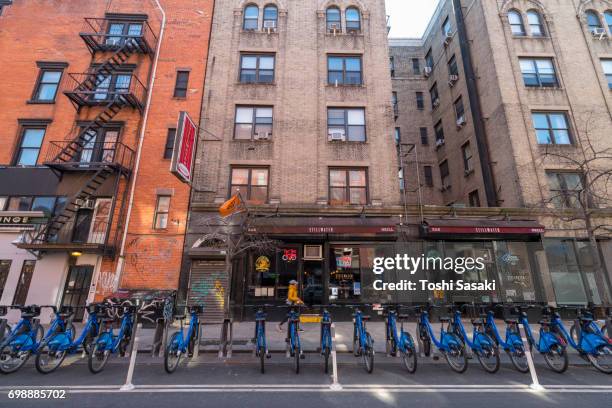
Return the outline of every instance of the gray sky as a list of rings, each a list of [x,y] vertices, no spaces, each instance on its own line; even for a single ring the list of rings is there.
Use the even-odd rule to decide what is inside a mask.
[[[392,17],[390,21],[391,27],[390,37],[394,38],[401,37],[413,37],[420,38],[425,30],[439,0],[386,0],[386,13]]]

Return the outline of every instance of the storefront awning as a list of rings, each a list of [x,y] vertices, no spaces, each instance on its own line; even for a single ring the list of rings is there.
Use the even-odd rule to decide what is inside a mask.
[[[542,225],[535,221],[529,220],[500,220],[478,219],[426,219],[421,228],[421,235],[428,237],[434,237],[444,235],[488,236],[515,236],[519,235],[528,236],[537,236],[544,233],[545,229]]]
[[[305,235],[314,234],[362,234],[393,235],[397,233],[397,227],[393,218],[362,218],[358,217],[354,218],[330,217],[273,217],[257,219],[249,228],[249,233],[276,234],[292,234]]]

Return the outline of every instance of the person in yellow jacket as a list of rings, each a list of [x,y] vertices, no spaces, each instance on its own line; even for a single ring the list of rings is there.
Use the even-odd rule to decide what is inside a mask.
[[[289,283],[288,293],[286,303],[291,306],[294,305],[302,305],[305,303],[298,297],[298,282],[295,280],[291,280]],[[278,329],[281,333],[283,330],[282,326],[289,320],[289,314],[284,319],[284,320],[279,323]]]

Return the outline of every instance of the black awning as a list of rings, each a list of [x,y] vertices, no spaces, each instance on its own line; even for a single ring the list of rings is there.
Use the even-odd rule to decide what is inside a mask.
[[[487,236],[491,237],[498,236],[539,236],[545,232],[544,226],[533,220],[502,220],[480,219],[426,219],[421,226],[421,235],[425,237],[452,236]]]

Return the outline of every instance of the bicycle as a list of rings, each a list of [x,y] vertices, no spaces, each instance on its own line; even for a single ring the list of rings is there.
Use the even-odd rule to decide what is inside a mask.
[[[485,327],[485,332],[496,342],[497,346],[502,348],[508,355],[514,367],[521,373],[529,373],[529,368],[526,355],[519,328],[519,320],[516,318],[509,318],[503,319],[506,325],[505,334],[505,340],[503,340],[495,322],[494,310],[489,309],[486,314]],[[500,307],[505,310],[504,305],[496,305],[496,308]]]
[[[524,327],[529,345],[531,351],[534,347],[543,356],[550,369],[558,373],[562,373],[566,371],[568,366],[568,356],[566,348],[566,342],[557,334],[552,331],[552,321],[544,316],[539,322],[540,326],[539,335],[539,340],[536,342],[531,328],[528,321],[528,317],[526,311],[537,306],[532,305],[522,306],[518,305],[517,309],[519,312],[519,323]]]
[[[40,307],[36,305],[24,306],[15,306],[9,308],[21,310],[21,319],[6,337],[5,337],[0,345],[0,372],[7,374],[15,372],[24,365],[31,355],[36,352],[38,346],[44,335],[42,326],[40,325],[38,317],[41,311]]]
[[[604,336],[599,327],[595,323],[592,315],[584,315],[581,308],[575,308],[577,312],[577,316],[572,328],[577,340],[571,335],[567,331],[557,310],[549,306],[549,310],[551,317],[551,324],[554,331],[565,339],[566,342],[579,352],[580,356],[588,361],[598,370],[603,373],[608,374],[612,374],[612,342]],[[564,307],[561,309],[570,309],[570,307]]]
[[[324,370],[325,374],[329,374],[329,358],[331,354],[332,346],[331,326],[332,324],[331,315],[326,307],[323,307],[322,311],[322,315],[320,337],[320,344],[321,354],[324,359]]]
[[[467,369],[467,358],[464,346],[460,339],[452,330],[450,317],[440,317],[441,328],[439,341],[435,336],[429,318],[429,311],[433,308],[438,308],[438,306],[431,305],[427,305],[424,311],[422,307],[417,308],[420,314],[418,324],[418,333],[423,344],[424,354],[428,357],[431,353],[432,342],[436,347],[444,356],[448,364],[452,370],[458,373],[464,373]],[[445,322],[447,326],[445,330]]]
[[[463,344],[468,346],[477,357],[482,368],[487,372],[491,374],[496,373],[500,367],[500,358],[498,349],[493,339],[486,333],[485,326],[485,321],[486,315],[480,315],[480,318],[471,319],[473,327],[473,336],[471,341],[466,331],[461,318],[462,314],[462,310],[471,305],[463,305],[458,309],[452,305],[453,312],[451,322],[452,331],[462,340]]]
[[[0,306],[0,345],[6,336],[10,333],[12,329],[10,325],[8,323],[6,318],[4,317],[7,315],[8,311],[8,307],[6,306]]]
[[[403,363],[410,374],[415,373],[417,368],[417,359],[415,342],[409,332],[404,330],[404,320],[408,318],[408,315],[400,314],[400,310],[399,306],[390,305],[386,307],[386,317],[385,321],[386,331],[386,342],[388,355],[396,356],[398,349],[401,354]],[[397,325],[398,318],[400,321],[400,333],[398,336]]]
[[[353,314],[353,322],[354,326],[353,337],[353,352],[356,357],[362,356],[365,369],[370,375],[373,371],[374,365],[374,342],[369,332],[367,333],[366,322],[370,320],[370,316],[364,315],[360,309],[360,306],[349,306],[355,308],[355,312]],[[364,307],[369,305],[360,305]]]
[[[111,353],[116,353],[118,350],[121,356],[125,355],[127,348],[131,341],[131,336],[134,323],[134,315],[136,311],[136,306],[112,306],[108,308],[123,307],[123,316],[121,319],[121,325],[117,335],[114,334],[112,324],[116,320],[113,318],[103,318],[100,323],[105,325],[105,329],[99,335],[96,339],[92,350],[89,355],[88,364],[89,370],[94,374],[101,372],[105,366]]]
[[[203,306],[199,305],[189,306],[190,321],[186,336],[184,336],[184,327],[183,322],[187,314],[174,316],[174,318],[180,320],[181,328],[172,335],[165,351],[164,358],[164,367],[166,372],[170,374],[176,370],[180,363],[181,357],[186,353],[191,356],[199,339],[199,315],[203,313]]]
[[[86,307],[88,314],[88,319],[80,335],[76,340],[74,338],[76,333],[72,322],[73,312],[64,317],[68,319],[66,323],[67,330],[59,332],[47,339],[42,341],[38,349],[35,364],[37,370],[44,375],[52,372],[59,368],[68,354],[76,353],[82,345],[85,354],[90,354],[94,340],[97,336],[99,331],[99,319],[98,314],[103,312],[101,305],[95,304],[91,304]]]
[[[300,314],[297,309],[304,306],[301,305],[292,305],[288,314],[289,315],[288,324],[288,331],[287,338],[289,346],[290,355],[294,360],[294,366],[296,374],[299,374],[300,370],[300,360],[305,358],[301,346],[299,335],[299,328]]]
[[[269,305],[258,305],[255,317],[255,336],[253,340],[255,344],[254,355],[260,359],[260,371],[263,375],[265,372],[265,359],[272,358],[267,347],[266,332],[265,326],[267,315],[265,311],[265,307],[271,307],[274,305]]]

